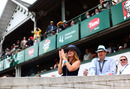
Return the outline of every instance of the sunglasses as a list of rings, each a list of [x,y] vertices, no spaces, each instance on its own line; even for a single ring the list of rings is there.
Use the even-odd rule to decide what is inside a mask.
[[[125,61],[127,59],[122,59],[119,61],[123,61],[124,60]]]

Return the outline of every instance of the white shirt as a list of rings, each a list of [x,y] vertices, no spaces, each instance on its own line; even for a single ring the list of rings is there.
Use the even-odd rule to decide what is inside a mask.
[[[90,53],[86,54],[85,54],[83,59],[84,61],[87,60],[92,59],[93,55]]]
[[[118,70],[117,74],[120,74],[121,71],[121,74],[130,74],[130,65],[128,64],[127,66],[127,64],[124,66],[122,66],[118,68]]]
[[[99,70],[101,69],[100,66],[101,68],[100,63],[101,63],[99,58],[94,58],[91,62],[89,70],[88,76],[99,75],[110,75],[110,74],[114,75],[116,72],[116,64],[113,58],[107,57],[105,57],[104,62],[104,66],[102,62],[103,67],[102,65],[102,71]]]

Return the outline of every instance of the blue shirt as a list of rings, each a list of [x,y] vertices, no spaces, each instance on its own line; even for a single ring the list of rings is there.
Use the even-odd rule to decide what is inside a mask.
[[[94,58],[91,63],[89,71],[89,75],[107,75],[112,74],[113,76],[116,72],[116,64],[114,60],[114,59],[107,57],[105,57],[104,62],[100,62],[100,59],[98,58]]]
[[[56,31],[56,26],[52,25],[48,25],[46,32],[49,33],[51,31]]]

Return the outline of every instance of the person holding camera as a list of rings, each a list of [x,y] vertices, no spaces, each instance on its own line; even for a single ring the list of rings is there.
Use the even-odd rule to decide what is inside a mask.
[[[61,76],[77,76],[78,74],[78,73],[80,66],[80,62],[79,57],[81,53],[79,49],[74,45],[69,45],[67,48],[66,50],[65,48],[66,54],[62,48],[59,52],[59,54],[60,60],[58,68],[58,73],[61,74],[63,75]]]
[[[40,30],[38,27],[36,27],[33,33],[34,33],[34,43],[39,43],[41,38],[40,36],[41,32],[41,28]]]

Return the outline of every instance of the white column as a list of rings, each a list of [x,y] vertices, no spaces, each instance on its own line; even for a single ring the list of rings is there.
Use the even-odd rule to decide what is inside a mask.
[[[34,20],[34,31],[36,27],[36,20]]]
[[[36,14],[33,12],[31,12],[32,16],[31,15],[31,19],[34,23],[34,31],[36,27]]]
[[[0,57],[2,54],[2,44],[0,42]]]
[[[21,77],[21,66],[16,66],[15,69],[15,77]]]

